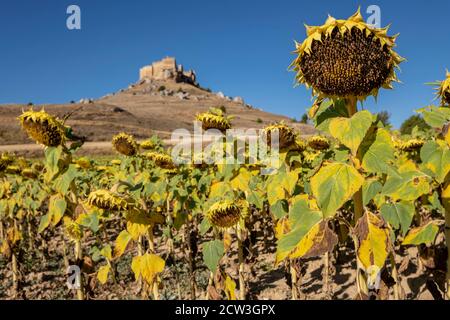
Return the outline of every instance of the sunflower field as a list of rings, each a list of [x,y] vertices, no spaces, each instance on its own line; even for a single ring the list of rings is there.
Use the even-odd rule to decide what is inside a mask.
[[[432,129],[425,131],[415,129],[408,137],[386,127],[370,111],[359,108],[359,102],[379,94],[380,89],[392,89],[398,65],[404,60],[394,51],[396,36],[388,36],[388,29],[377,29],[366,24],[359,12],[344,21],[329,17],[323,26],[307,27],[307,39],[297,44],[291,69],[296,72],[296,82],[312,89],[315,101],[307,114],[320,134],[306,138],[284,123],[274,123],[264,130],[269,145],[272,131],[278,132],[281,164],[272,175],[260,175],[265,163],[239,164],[177,163],[157,136],[140,143],[127,133],[119,133],[112,138],[112,147],[118,155],[111,159],[98,159],[76,156],[83,143],[64,122],[45,111],[24,111],[17,121],[30,138],[44,147],[43,160],[27,159],[4,153],[0,160],[0,266],[8,277],[9,287],[1,287],[9,298],[30,298],[30,290],[26,290],[27,273],[59,268],[61,276],[57,280],[65,298],[92,299],[101,287],[119,286],[124,294],[114,297],[125,299],[131,296],[144,299],[253,299],[253,286],[266,278],[254,261],[261,255],[271,263],[264,268],[283,270],[283,276],[290,289],[288,297],[293,300],[310,298],[304,291],[307,264],[314,258],[322,262],[321,274],[313,280],[324,290],[323,298],[333,299],[340,264],[346,259],[350,261],[353,291],[352,299],[408,299],[404,285],[405,271],[412,258],[434,299],[450,299],[450,131],[450,74],[443,80],[435,83],[439,104],[417,110]],[[232,127],[232,119],[219,109],[212,109],[208,112],[191,117],[201,122],[204,130],[215,129],[224,132]],[[66,284],[69,266],[77,266],[76,285],[69,291]],[[56,266],[48,259],[56,253],[62,259]],[[407,257],[412,247],[416,257]]]

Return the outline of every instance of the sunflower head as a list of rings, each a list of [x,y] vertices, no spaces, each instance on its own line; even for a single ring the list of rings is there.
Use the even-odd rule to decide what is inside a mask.
[[[63,124],[58,120],[54,117],[50,115],[43,110],[37,111],[29,110],[31,111],[23,112],[19,119],[23,129],[25,130],[29,137],[36,141],[36,142],[45,146],[51,147],[55,147],[60,145],[64,143],[65,139],[65,128]]]
[[[13,163],[14,160],[10,155],[6,154],[2,154],[0,158],[0,171],[4,171],[9,165]]]
[[[19,174],[21,172],[21,168],[19,166],[15,165],[9,165],[8,167],[7,165],[5,172],[11,174]]]
[[[293,129],[282,122],[279,123],[270,125],[264,129],[267,139],[267,143],[270,147],[271,143],[271,138],[272,134],[278,132],[279,140],[279,145],[280,149],[284,149],[289,147],[295,144],[296,136]]]
[[[398,147],[401,151],[408,152],[412,152],[420,150],[424,144],[424,141],[420,139],[410,139],[410,140],[402,142],[398,145]]]
[[[224,201],[220,201],[213,204],[209,209],[207,213],[207,218],[212,225],[219,228],[230,228],[237,225],[242,217],[241,209],[239,205],[231,201],[226,200]]]
[[[221,132],[225,132],[226,130],[231,128],[230,118],[225,116],[222,110],[218,108],[209,108],[211,109],[207,112],[196,115],[196,120],[201,121],[203,130],[214,129],[220,130]]]
[[[312,164],[316,158],[317,159],[319,157],[320,153],[319,151],[314,151],[312,152],[306,151],[303,153],[304,159],[304,161],[308,164]]]
[[[141,143],[140,142],[140,147],[145,150],[151,150],[155,148],[156,146],[156,145],[153,141],[149,140],[146,140]]]
[[[88,158],[84,157],[80,157],[82,158],[78,158],[75,162],[78,167],[84,169],[89,169],[91,166],[91,162]]]
[[[163,169],[171,170],[175,170],[177,168],[176,167],[172,159],[169,155],[161,153],[155,152],[149,152],[145,154],[147,158],[152,161],[159,167]]]
[[[450,106],[450,72],[448,71],[447,71],[445,80],[440,82],[439,86],[437,89],[437,95],[441,100],[441,105],[444,106]]]
[[[379,29],[366,24],[359,10],[355,14],[346,20],[338,20],[330,16],[322,26],[306,26],[307,38],[301,43],[297,43],[295,52],[297,56],[290,66],[296,73],[296,82],[313,88],[313,94],[321,98],[355,98],[362,100],[371,95],[376,96],[380,88],[392,88],[391,82],[397,81],[395,70],[400,62],[404,60],[394,51],[396,36],[387,36],[388,28]]]
[[[133,136],[129,135],[125,133],[119,133],[113,137],[112,142],[114,149],[121,154],[127,156],[135,156],[138,152],[138,146]]]
[[[306,150],[308,146],[306,142],[302,139],[298,137],[296,137],[295,142],[291,148],[291,150],[295,151],[302,152]]]
[[[120,159],[113,159],[112,161],[111,159],[111,164],[114,165],[118,165],[120,166],[122,162]]]
[[[115,211],[122,210],[127,210],[129,206],[128,202],[124,198],[119,195],[107,190],[97,190],[90,193],[88,197],[88,204],[97,208],[102,209]]]
[[[330,146],[330,144],[327,138],[319,136],[312,136],[308,141],[308,146],[315,150],[325,150],[329,148]]]
[[[22,170],[21,173],[22,176],[30,179],[36,179],[37,177],[37,175],[33,169],[29,168],[26,168]]]

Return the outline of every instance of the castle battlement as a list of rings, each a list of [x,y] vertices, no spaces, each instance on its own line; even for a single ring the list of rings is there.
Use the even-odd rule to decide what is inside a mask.
[[[166,57],[161,60],[154,62],[150,65],[144,67],[140,69],[140,80],[146,79],[163,80],[171,80],[177,82],[183,82],[192,84],[197,85],[195,72],[192,70],[184,71],[183,66],[181,65],[177,65],[175,57]]]

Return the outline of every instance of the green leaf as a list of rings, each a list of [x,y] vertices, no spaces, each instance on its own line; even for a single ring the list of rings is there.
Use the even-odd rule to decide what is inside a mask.
[[[59,147],[50,147],[46,148],[45,153],[45,160],[44,165],[45,163],[46,172],[44,176],[44,178],[46,182],[50,182],[59,172],[60,168],[59,167],[59,161],[61,157],[63,151],[61,146]]]
[[[75,178],[78,174],[78,172],[74,164],[70,164],[66,172],[57,178],[55,184],[55,188],[60,194],[65,195],[68,191],[71,183]]]
[[[201,235],[205,235],[208,230],[212,227],[208,219],[206,218],[204,218],[201,223],[199,227],[199,230]]]
[[[287,201],[284,199],[280,200],[279,200],[274,204],[270,207],[271,212],[273,213],[276,219],[280,219],[287,215],[289,210]]]
[[[310,207],[308,200],[301,198],[293,202],[289,210],[289,224],[291,228],[291,231],[281,236],[277,243],[276,263],[280,262],[290,255],[296,247],[314,226],[324,219],[322,212],[317,209]]]
[[[428,125],[434,128],[436,128],[441,129],[446,123],[450,121],[450,109],[448,108],[443,107],[429,106],[429,107],[422,109],[418,110],[418,112],[422,113],[423,117],[423,118]]]
[[[62,218],[66,210],[67,206],[66,200],[62,197],[59,195],[55,195],[50,198],[49,203],[49,215],[50,215],[53,226],[56,226]]]
[[[391,197],[394,201],[403,200],[407,201],[411,201],[415,200],[421,196],[421,195],[429,193],[430,189],[429,179],[426,175],[419,171],[410,171],[398,173],[395,169],[391,168],[387,171],[389,172],[385,185],[383,187],[382,193],[387,196]]]
[[[338,100],[334,101],[326,99],[322,102],[320,106],[316,112],[313,118],[317,130],[327,132],[329,133],[329,125],[332,119],[338,117],[348,117],[348,113],[347,108],[343,100]]]
[[[210,271],[214,273],[216,270],[218,266],[218,264],[224,253],[224,246],[222,241],[218,240],[211,240],[213,241],[206,242],[204,243],[203,248],[203,259],[206,265]]]
[[[381,183],[378,180],[374,179],[368,179],[366,180],[365,180],[362,188],[363,194],[363,205],[368,205],[371,200],[378,194],[380,193],[383,187]]]
[[[401,245],[417,245],[424,244],[428,245],[434,242],[437,234],[439,230],[439,227],[436,222],[432,221],[423,226],[416,228],[411,229],[406,236]]]
[[[369,111],[365,110],[356,113],[350,118],[341,117],[335,118],[331,120],[329,126],[330,134],[351,150],[353,155],[356,155],[357,151],[367,132],[371,126],[374,120],[374,117]]]
[[[41,216],[40,221],[39,227],[38,228],[38,232],[40,233],[44,231],[50,224],[51,220],[51,214],[48,213],[48,214]]]
[[[311,179],[311,186],[312,192],[318,203],[322,211],[325,219],[326,218],[334,216],[339,208],[360,189],[364,181],[364,179],[353,166],[342,163],[331,163],[323,166]]]
[[[383,217],[394,229],[398,229],[401,227],[403,237],[409,229],[415,212],[414,202],[410,201],[402,201],[400,202],[390,203],[386,203],[381,206],[380,210]]]
[[[394,152],[394,148],[391,137],[389,133],[386,129],[380,128],[376,128],[371,134],[367,140],[363,142],[361,146],[362,154],[362,166],[366,172],[371,173],[387,173],[388,169],[388,163],[395,161]]]
[[[439,140],[435,141],[429,141],[425,143],[421,150],[420,155],[423,163],[426,168],[431,171],[433,176],[439,183],[443,183],[446,177],[450,170],[450,151],[448,145],[444,141]]]

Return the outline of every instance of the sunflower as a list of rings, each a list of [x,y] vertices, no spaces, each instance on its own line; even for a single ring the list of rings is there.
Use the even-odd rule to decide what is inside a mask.
[[[447,71],[445,80],[439,82],[439,86],[437,89],[437,94],[438,96],[441,100],[441,105],[444,106],[449,106],[450,104],[450,72],[448,71]]]
[[[213,204],[209,209],[206,214],[207,218],[212,225],[219,228],[230,228],[237,225],[243,216],[242,215],[242,209],[239,205],[234,202],[227,200],[223,201],[220,201]]]
[[[408,152],[412,152],[420,150],[423,145],[424,145],[424,141],[419,139],[410,139],[410,140],[403,142],[400,143],[398,147],[401,151]]]
[[[153,141],[149,140],[147,140],[140,143],[140,147],[145,150],[151,150],[155,148],[156,146],[156,145]]]
[[[78,158],[75,162],[78,167],[84,169],[89,169],[91,166],[91,162],[88,158],[84,157]]]
[[[397,80],[395,70],[403,59],[394,51],[396,36],[387,36],[388,27],[379,29],[366,24],[359,10],[347,20],[337,20],[330,15],[323,26],[306,26],[307,38],[301,43],[297,43],[295,52],[297,56],[290,66],[292,70],[297,72],[296,77],[297,83],[312,87],[314,95],[320,98],[355,98],[359,100],[363,100],[370,95],[376,96],[380,88],[392,88],[392,82]]]
[[[30,179],[35,179],[37,178],[37,174],[33,171],[34,170],[30,168],[26,168],[22,170],[21,173],[22,176]]]
[[[271,140],[272,134],[278,132],[279,140],[279,145],[280,149],[284,149],[289,147],[295,144],[296,135],[295,134],[293,129],[282,122],[279,123],[270,125],[264,129],[267,139],[267,143],[270,147],[271,143]]]
[[[50,147],[55,147],[60,145],[64,143],[65,139],[65,128],[63,124],[58,120],[54,117],[50,115],[43,110],[37,111],[29,110],[31,111],[23,112],[19,119],[22,127],[30,137],[38,143]]]
[[[88,197],[88,204],[96,207],[100,209],[111,210],[126,210],[129,208],[129,204],[124,198],[119,195],[103,189],[104,190],[97,190],[90,193]]]
[[[127,156],[135,156],[138,152],[138,146],[133,136],[122,132],[118,134],[113,137],[112,142],[114,149],[121,154]]]
[[[14,159],[12,158],[7,154],[2,154],[2,156],[0,158],[0,171],[4,171],[12,162],[13,164]]]
[[[327,138],[319,136],[312,136],[308,141],[308,146],[315,150],[325,150],[329,148],[330,144]]]
[[[209,108],[211,109],[207,112],[196,115],[196,120],[201,121],[203,130],[214,129],[220,130],[223,134],[226,130],[231,128],[230,117],[226,117],[221,109],[215,108]]]
[[[6,167],[5,172],[11,174],[19,174],[21,172],[21,168],[19,166],[13,165],[11,165]]]
[[[295,143],[291,147],[290,149],[293,151],[297,151],[302,152],[306,150],[308,145],[307,144],[304,140],[298,137],[295,139]]]
[[[319,151],[309,152],[310,151],[306,151],[302,154],[304,155],[304,160],[307,164],[311,164],[319,157],[320,153]]]
[[[171,157],[168,155],[162,153],[154,152],[148,152],[147,154],[146,152],[146,157],[151,160],[159,167],[163,169],[172,170],[174,170],[176,167]]]

